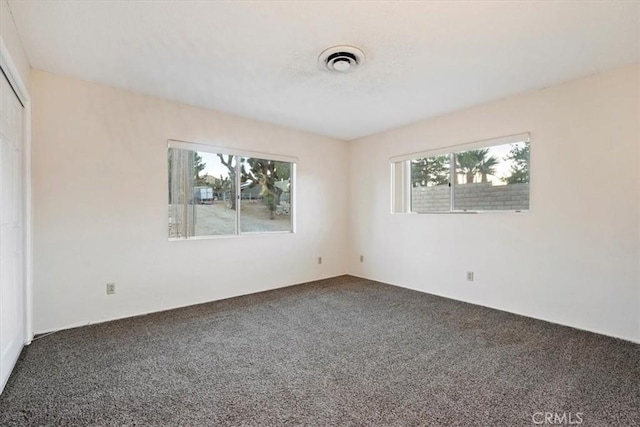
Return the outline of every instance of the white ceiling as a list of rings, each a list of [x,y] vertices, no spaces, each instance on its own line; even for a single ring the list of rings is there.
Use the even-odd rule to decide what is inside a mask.
[[[640,61],[640,3],[636,1],[426,1],[422,2],[252,1],[8,1],[32,67],[127,89],[325,135],[350,140],[487,101]],[[368,59],[363,67],[350,74],[338,75],[319,70],[316,60],[321,50],[336,44],[352,44],[364,50]]]

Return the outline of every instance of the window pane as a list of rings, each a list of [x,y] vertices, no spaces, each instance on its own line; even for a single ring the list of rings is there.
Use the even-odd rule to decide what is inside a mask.
[[[259,232],[292,231],[291,212],[291,181],[292,163],[263,159],[242,157],[241,172],[240,232]]]
[[[168,233],[170,239],[184,239],[222,235],[235,235],[241,232],[266,232],[293,231],[291,206],[292,178],[294,171],[294,163],[283,161],[238,156],[198,150],[195,143],[193,149],[185,143],[178,142],[181,148],[170,147],[168,151],[168,218],[169,222]],[[243,222],[241,231],[239,226],[241,215]],[[242,182],[241,191],[237,186]]]
[[[187,150],[173,148],[169,148],[168,155],[168,174],[169,180],[168,184],[169,198],[169,238],[187,238],[189,234],[187,218],[192,215],[193,210],[189,203],[189,196],[192,192],[193,184],[191,177],[193,176],[193,156],[195,152]]]
[[[169,238],[186,238],[197,236],[236,234],[235,187],[235,161],[234,156],[225,155],[174,148],[170,148],[168,153],[169,183]]]
[[[236,234],[236,203],[235,180],[235,156],[203,152],[196,152],[194,157],[193,182],[194,180],[192,203],[195,208],[193,212],[194,236],[204,236]]]
[[[450,211],[451,200],[450,175],[450,155],[442,155],[411,160],[411,211],[416,213],[437,212],[443,212]]]
[[[530,146],[529,142],[520,142],[455,153],[454,210],[529,210],[529,158]]]

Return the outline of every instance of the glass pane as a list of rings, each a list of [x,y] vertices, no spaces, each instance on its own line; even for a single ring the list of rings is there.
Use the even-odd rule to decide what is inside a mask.
[[[450,164],[449,155],[438,156],[416,159],[411,160],[411,211],[416,213],[439,212],[446,212],[451,210]]]
[[[455,158],[456,173],[454,187],[454,210],[529,210],[529,164],[530,142],[523,142],[507,144],[456,153]]]
[[[241,192],[240,215],[240,232],[259,232],[292,231],[291,212],[291,181],[292,163],[256,158],[242,158],[241,169]]]
[[[218,154],[206,152],[196,152],[193,161],[193,195],[191,203],[194,208],[193,213],[193,236],[204,236],[236,234],[236,220],[235,157],[231,155]]]
[[[169,238],[186,238],[197,236],[236,234],[235,160],[234,156],[187,150],[174,148],[170,148],[168,153],[169,183]]]
[[[188,202],[192,190],[191,169],[193,165],[192,161],[194,152],[192,151],[174,148],[169,148],[168,155],[168,179],[169,207],[168,230],[169,238],[187,238],[189,234],[188,231],[188,223],[186,220],[192,212]]]

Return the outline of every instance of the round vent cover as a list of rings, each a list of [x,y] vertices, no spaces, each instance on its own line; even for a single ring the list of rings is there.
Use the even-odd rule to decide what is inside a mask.
[[[326,49],[319,55],[318,60],[319,67],[324,70],[341,73],[347,73],[352,71],[364,62],[365,56],[363,51],[353,46],[341,45],[343,46],[336,46]]]

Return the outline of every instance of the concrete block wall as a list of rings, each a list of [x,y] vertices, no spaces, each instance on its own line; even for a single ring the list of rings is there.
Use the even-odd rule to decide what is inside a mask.
[[[450,210],[450,187],[447,185],[439,185],[430,187],[424,186],[412,187],[412,198],[411,211],[419,213],[432,212],[441,212]]]
[[[454,210],[529,210],[529,184],[492,185],[491,183],[473,183],[471,184],[459,184],[455,186],[455,193]],[[447,184],[433,187],[412,187],[412,211],[419,213],[443,211],[448,211],[450,207],[450,189]]]

